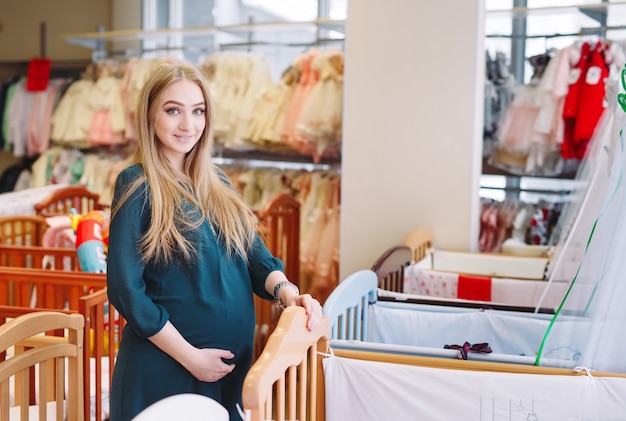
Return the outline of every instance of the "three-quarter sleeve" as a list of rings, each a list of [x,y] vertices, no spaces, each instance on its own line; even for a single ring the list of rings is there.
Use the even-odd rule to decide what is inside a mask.
[[[170,317],[165,308],[155,303],[146,293],[146,283],[143,276],[145,266],[139,247],[140,239],[148,227],[150,216],[150,207],[145,185],[142,185],[126,200],[112,217],[110,224],[107,264],[107,280],[108,296],[111,303],[127,321],[136,334],[142,337],[149,337],[159,332]],[[122,171],[116,181],[112,206],[115,207],[128,188],[141,174],[141,167],[133,166]]]
[[[250,275],[252,282],[253,291],[262,298],[269,300],[273,300],[273,296],[265,290],[265,282],[269,274],[275,270],[284,271],[284,265],[282,261],[272,255],[258,235],[257,234],[248,254],[248,266]]]

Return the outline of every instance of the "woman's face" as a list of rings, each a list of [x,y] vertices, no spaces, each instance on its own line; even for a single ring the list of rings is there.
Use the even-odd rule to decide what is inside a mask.
[[[163,102],[157,113],[155,124],[155,133],[160,144],[161,150],[175,168],[182,171],[185,157],[198,142],[206,126],[205,114],[206,106],[202,91],[196,83],[188,80],[180,80],[172,84],[164,91]]]

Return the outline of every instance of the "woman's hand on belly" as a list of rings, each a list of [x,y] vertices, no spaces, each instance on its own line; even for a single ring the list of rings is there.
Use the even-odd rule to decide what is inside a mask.
[[[190,344],[180,333],[169,320],[167,321],[163,328],[156,334],[148,338],[152,342],[158,347],[177,361],[185,368],[196,378],[201,381],[210,382],[214,382],[219,380],[228,374],[235,368],[235,364],[228,364],[222,361],[234,358],[234,354],[229,350],[214,348],[198,348]]]
[[[221,379],[231,372],[235,368],[235,364],[228,364],[223,361],[234,358],[234,354],[228,350],[213,348],[196,348],[196,350],[189,360],[183,364],[188,371],[196,378],[201,381],[208,382],[215,382]]]

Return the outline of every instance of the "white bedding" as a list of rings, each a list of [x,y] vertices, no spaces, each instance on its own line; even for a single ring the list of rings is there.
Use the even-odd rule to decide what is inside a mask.
[[[533,307],[539,306],[553,309],[559,306],[569,286],[569,282],[557,281],[550,283],[544,280],[535,280],[495,277],[464,276],[457,273],[432,270],[422,262],[410,266],[405,270],[403,290],[407,293],[444,299],[465,299],[472,296],[479,297],[483,301],[514,306]],[[464,295],[469,291],[470,295]]]
[[[487,342],[494,353],[515,356],[530,356],[534,358],[550,322],[551,315],[490,310],[483,311],[474,309],[448,307],[429,305],[378,302],[369,306],[368,342],[444,349],[444,345],[461,345],[466,341],[472,344]],[[573,342],[567,346],[559,346],[544,351],[546,359],[577,361],[585,344]],[[559,323],[587,323],[580,320],[563,318]]]
[[[522,374],[430,368],[357,360],[333,356],[323,360],[325,381],[326,421],[369,420],[448,420],[463,419],[481,421],[503,420],[512,421],[538,421],[623,420],[626,406],[626,378],[612,377],[546,375],[542,374]]]

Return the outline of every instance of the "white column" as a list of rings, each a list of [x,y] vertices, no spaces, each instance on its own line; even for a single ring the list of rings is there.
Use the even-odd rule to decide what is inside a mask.
[[[340,279],[359,269],[369,268],[377,257],[390,246],[397,244],[415,226],[427,226],[433,230],[436,248],[455,250],[476,250],[479,218],[479,178],[481,170],[484,64],[484,0],[385,0],[349,0],[345,57],[345,88],[342,175],[340,260]]]

